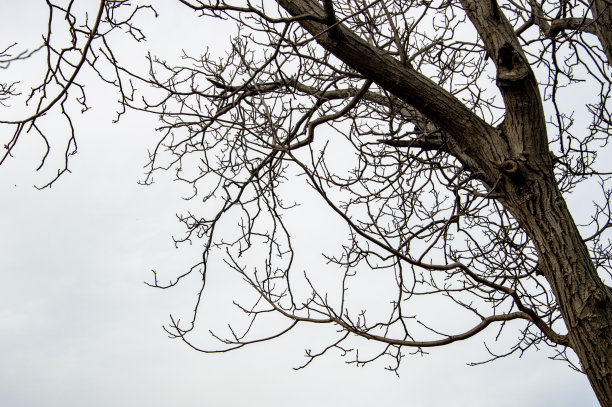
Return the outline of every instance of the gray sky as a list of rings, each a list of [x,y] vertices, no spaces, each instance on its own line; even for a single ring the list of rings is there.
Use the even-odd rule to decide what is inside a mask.
[[[303,351],[331,333],[328,328],[304,327],[285,337],[225,354],[202,355],[167,337],[160,327],[168,321],[168,313],[191,305],[191,291],[158,291],[144,285],[152,268],[180,272],[193,260],[198,248],[175,250],[170,236],[182,232],[174,214],[184,208],[180,188],[166,178],[147,188],[138,185],[148,148],[155,140],[153,117],[132,115],[112,126],[112,106],[97,105],[105,96],[92,97],[93,111],[75,119],[80,132],[79,151],[71,163],[71,171],[49,190],[37,191],[32,187],[46,179],[34,171],[41,148],[35,137],[25,138],[13,157],[0,171],[0,397],[2,405],[14,407],[45,406],[103,406],[140,405],[222,406],[286,404],[298,407],[315,405],[510,406],[593,406],[597,404],[586,378],[558,362],[548,360],[546,352],[529,352],[523,358],[511,357],[485,366],[469,367],[465,363],[486,358],[481,335],[467,342],[432,350],[429,356],[406,357],[398,378],[378,365],[359,368],[345,364],[334,352],[298,372],[291,369],[305,362]],[[2,35],[27,31],[26,20],[14,19],[2,29]],[[167,47],[178,39],[166,30],[151,34],[151,41],[169,41],[156,46]],[[36,2],[9,2],[8,10],[19,16]],[[214,38],[207,24],[183,29],[199,32],[198,39]],[[166,21],[182,21],[180,14],[171,14]],[[222,321],[225,309],[212,312]]]

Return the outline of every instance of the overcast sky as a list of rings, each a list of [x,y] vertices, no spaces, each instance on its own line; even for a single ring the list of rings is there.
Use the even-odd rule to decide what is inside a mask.
[[[43,406],[236,406],[241,405],[340,406],[403,405],[418,406],[591,406],[598,405],[586,379],[560,362],[548,360],[549,353],[532,351],[520,358],[512,357],[483,366],[469,367],[465,364],[486,358],[482,337],[432,351],[430,355],[405,358],[398,378],[378,365],[359,368],[347,364],[335,353],[314,362],[306,370],[296,371],[292,368],[304,363],[304,350],[330,331],[306,327],[278,340],[219,355],[202,355],[167,337],[160,326],[168,322],[168,314],[185,305],[184,291],[158,291],[145,285],[153,269],[181,271],[192,260],[195,248],[176,251],[170,237],[182,231],[174,216],[184,205],[180,189],[168,179],[161,179],[152,187],[139,186],[147,156],[147,149],[155,140],[153,116],[130,115],[117,125],[111,125],[112,108],[94,105],[94,110],[75,119],[80,132],[79,151],[71,163],[71,171],[50,189],[39,191],[32,186],[45,180],[34,171],[41,150],[40,141],[32,137],[25,138],[12,159],[0,168],[0,405],[14,407]],[[45,2],[5,2],[3,13],[10,12],[0,32],[2,41],[29,30],[36,20],[26,14]],[[180,36],[172,31],[184,17],[178,13],[164,15],[150,41],[176,42],[189,30],[204,42],[217,36],[206,23],[184,28]],[[151,44],[162,48],[168,44]]]

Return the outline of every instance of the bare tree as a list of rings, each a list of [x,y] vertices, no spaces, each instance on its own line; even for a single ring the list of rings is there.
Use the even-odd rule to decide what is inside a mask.
[[[87,66],[119,91],[120,112],[131,108],[159,115],[161,138],[151,153],[145,184],[159,171],[175,170],[176,178],[193,186],[192,199],[202,200],[202,212],[180,215],[188,233],[176,242],[202,241],[202,258],[190,270],[166,283],[154,272],[153,287],[170,288],[201,272],[194,312],[187,323],[172,318],[167,333],[204,352],[226,351],[280,336],[302,323],[333,324],[339,331],[326,348],[308,354],[309,361],[335,347],[351,355],[358,364],[389,356],[395,371],[405,351],[415,352],[472,338],[484,329],[520,331],[519,339],[503,354],[491,353],[491,360],[534,347],[549,346],[554,357],[569,361],[566,350],[573,349],[583,370],[602,405],[612,406],[612,291],[603,283],[611,278],[611,165],[597,157],[609,155],[610,113],[608,109],[612,39],[612,11],[606,1],[374,0],[286,0],[246,2],[178,0],[205,19],[227,19],[238,28],[224,57],[186,55],[179,66],[149,55],[149,72],[145,75],[119,61],[109,39],[118,30],[140,41],[145,37],[132,22],[143,7],[110,0],[100,2],[96,18],[86,18],[69,6],[50,5],[49,29],[42,48],[48,62],[46,78],[29,96],[37,101],[34,113],[21,120],[1,121],[10,132],[2,161],[6,160],[24,132],[39,133],[49,150],[57,146],[38,122],[53,110],[70,122],[69,99],[86,106],[84,89],[76,75]],[[221,259],[253,288],[254,298],[234,298],[247,322],[231,324],[227,334],[212,332],[221,343],[216,349],[198,347],[198,314],[212,259]],[[288,219],[296,212],[305,188],[310,192],[306,200],[322,202],[346,228],[346,239],[323,253],[335,282],[322,285],[319,271],[294,261],[302,249],[292,243],[300,233]],[[454,306],[455,317],[465,329],[450,333],[428,309],[429,299]],[[575,190],[588,195],[588,223],[577,226],[565,200]],[[344,345],[355,336],[381,342],[381,352],[365,357]],[[55,46],[52,20],[66,20],[73,41],[63,48]],[[363,300],[361,279],[381,280],[386,286],[373,301]],[[0,55],[3,68],[31,54],[9,45]],[[283,318],[276,331],[262,333],[257,324],[273,314]],[[72,126],[59,175],[68,168],[68,158],[76,149]],[[1,84],[0,103],[17,96],[13,84]]]

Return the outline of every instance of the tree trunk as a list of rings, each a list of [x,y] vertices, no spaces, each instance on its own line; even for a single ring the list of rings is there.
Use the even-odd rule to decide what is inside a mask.
[[[608,1],[602,0],[591,0],[590,4],[594,22],[595,32],[599,40],[606,55],[608,63],[612,64],[612,7]]]
[[[602,406],[612,407],[612,293],[599,278],[589,254],[558,187],[549,157],[545,115],[537,82],[512,26],[497,6],[496,1],[478,0],[462,0],[463,7],[476,28],[497,68],[497,85],[503,96],[506,112],[503,124],[494,128],[475,115],[460,102],[419,72],[406,66],[387,54],[378,51],[341,24],[328,27],[322,23],[329,16],[315,0],[277,0],[278,4],[294,16],[312,15],[319,19],[300,19],[301,26],[311,33],[324,48],[369,79],[418,110],[451,136],[454,148],[449,152],[468,166],[475,168],[475,172],[485,185],[498,188],[504,198],[500,200],[531,238],[539,255],[540,267],[551,286],[567,328],[570,345],[575,352]],[[598,11],[599,22],[607,27],[606,19],[612,10]]]
[[[612,406],[612,292],[606,287],[598,276],[590,256],[556,183],[554,176],[543,159],[538,163],[528,162],[519,166],[519,171],[509,182],[513,187],[506,188],[507,206],[532,239],[539,254],[540,266],[554,293],[567,328],[570,345],[578,356],[581,364],[602,406]]]

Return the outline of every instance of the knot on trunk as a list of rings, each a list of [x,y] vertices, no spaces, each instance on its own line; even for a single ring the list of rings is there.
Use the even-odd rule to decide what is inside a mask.
[[[499,86],[510,85],[512,84],[507,82],[514,82],[523,79],[529,75],[529,68],[519,53],[509,43],[505,43],[498,51],[497,60],[497,81]]]
[[[499,168],[505,173],[511,175],[511,174],[515,174],[518,170],[519,167],[517,162],[509,159],[504,161],[499,164]]]

